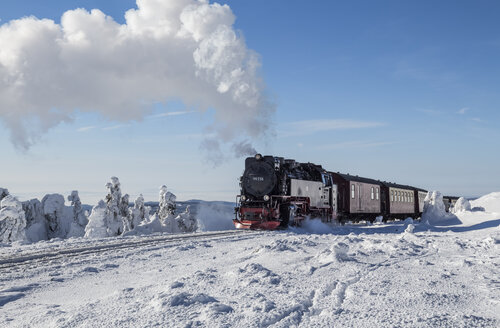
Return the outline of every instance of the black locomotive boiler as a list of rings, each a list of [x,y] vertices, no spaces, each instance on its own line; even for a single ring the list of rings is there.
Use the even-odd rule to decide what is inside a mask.
[[[300,163],[293,160],[272,156],[264,156],[258,154],[254,157],[248,157],[245,161],[245,171],[240,179],[241,193],[237,197],[236,217],[233,221],[237,228],[252,229],[264,229],[271,230],[299,222],[307,217],[319,217],[324,221],[338,220],[339,222],[366,220],[374,221],[379,215],[386,219],[403,219],[407,217],[418,218],[423,212],[423,202],[428,191],[415,187],[355,176],[327,171],[322,166],[311,163]]]

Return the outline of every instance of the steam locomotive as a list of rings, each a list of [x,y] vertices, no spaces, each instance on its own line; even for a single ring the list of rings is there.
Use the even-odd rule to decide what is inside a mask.
[[[424,201],[427,191],[419,188],[346,174],[330,172],[313,163],[301,163],[281,157],[257,155],[245,159],[245,170],[240,180],[241,193],[237,197],[236,217],[233,221],[236,227],[242,229],[258,229],[273,230],[279,228],[284,228],[292,224],[298,224],[307,217],[318,217],[327,222],[334,220],[341,222],[365,220],[374,221],[379,215],[386,219],[403,219],[408,217],[417,218],[422,215]],[[457,197],[448,197],[450,202],[455,201]]]

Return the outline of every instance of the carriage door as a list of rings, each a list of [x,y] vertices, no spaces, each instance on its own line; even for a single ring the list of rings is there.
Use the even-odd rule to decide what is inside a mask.
[[[361,184],[358,184],[358,212],[361,212],[361,193],[362,195],[361,190]]]
[[[334,218],[336,218],[337,212],[337,185],[335,184],[334,183],[330,189],[330,196],[332,211]]]

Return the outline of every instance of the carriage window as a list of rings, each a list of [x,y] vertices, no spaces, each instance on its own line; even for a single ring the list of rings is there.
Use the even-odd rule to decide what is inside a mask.
[[[371,187],[371,198],[373,201],[374,197],[374,187]]]
[[[401,191],[396,192],[398,193],[398,202],[401,202]]]
[[[407,192],[404,192],[404,202],[408,202],[408,197]]]
[[[391,190],[391,201],[394,202],[394,192],[395,191]]]
[[[379,189],[377,186],[376,191],[376,200],[379,200]]]
[[[351,196],[354,200],[355,196],[355,185],[353,185],[355,184],[351,185]]]

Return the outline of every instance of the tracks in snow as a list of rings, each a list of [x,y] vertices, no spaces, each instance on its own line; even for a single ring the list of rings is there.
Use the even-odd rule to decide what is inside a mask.
[[[30,252],[13,257],[7,256],[0,257],[0,271],[8,268],[17,267],[28,264],[43,263],[57,259],[74,257],[92,254],[92,255],[113,250],[118,250],[148,246],[156,246],[174,243],[179,241],[200,240],[206,240],[219,239],[236,236],[259,234],[259,232],[240,230],[232,230],[230,231],[224,231],[197,233],[177,235],[167,235],[142,238],[140,240],[132,239],[125,239],[105,241],[91,246],[84,246],[74,247],[56,250],[50,250]]]

